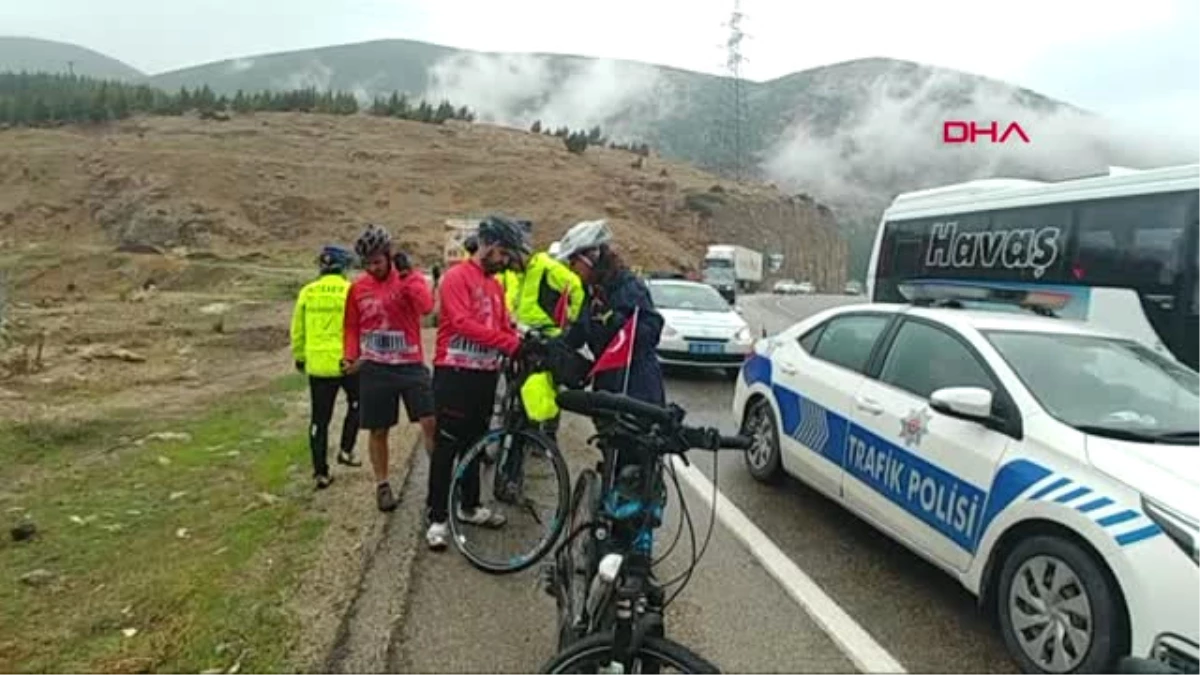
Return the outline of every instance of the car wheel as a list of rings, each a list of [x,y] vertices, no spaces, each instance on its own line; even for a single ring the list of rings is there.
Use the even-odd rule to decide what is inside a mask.
[[[744,453],[744,459],[749,473],[756,479],[765,483],[773,483],[782,476],[778,431],[773,410],[769,402],[764,399],[759,399],[749,409],[743,419],[741,433],[753,438],[753,446]]]
[[[1089,552],[1070,540],[1052,536],[1040,535],[1023,540],[1009,553],[1002,567],[996,602],[1002,635],[1008,650],[1024,672],[1064,673],[1069,672],[1107,672],[1124,649],[1121,634],[1124,618],[1111,577]]]

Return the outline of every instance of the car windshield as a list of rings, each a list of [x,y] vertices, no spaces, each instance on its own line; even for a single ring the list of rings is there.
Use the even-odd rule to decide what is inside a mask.
[[[656,307],[663,309],[682,309],[699,311],[722,312],[730,312],[730,306],[720,294],[710,287],[697,284],[668,284],[656,283],[650,285],[651,296]]]
[[[1133,341],[1105,337],[1010,331],[984,331],[985,336],[1000,353],[1047,412],[1064,423],[1086,432],[1134,441],[1195,444],[1200,410],[1200,374],[1174,362]]]

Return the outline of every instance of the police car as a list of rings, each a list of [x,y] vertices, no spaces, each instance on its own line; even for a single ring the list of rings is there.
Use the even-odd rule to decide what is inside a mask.
[[[737,382],[732,411],[756,446],[745,455],[750,474],[765,483],[785,473],[796,476],[958,579],[996,619],[1010,653],[1026,672],[1103,672],[1125,653],[1156,658],[1183,672],[1196,672],[1200,622],[1200,561],[1197,557],[1200,455],[1198,373],[1125,337],[1078,322],[1048,316],[1064,301],[1050,294],[1024,292],[1008,299],[984,288],[905,287],[906,304],[861,304],[827,309],[756,345]]]

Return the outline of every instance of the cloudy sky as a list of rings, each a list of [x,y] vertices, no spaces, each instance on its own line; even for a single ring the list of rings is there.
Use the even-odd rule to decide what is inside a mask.
[[[819,65],[868,56],[887,56],[959,69],[1013,82],[1124,122],[1198,138],[1200,113],[1200,0],[997,0],[993,2],[953,0],[834,0],[819,3],[797,0],[743,0],[747,78],[763,80]],[[485,51],[543,51],[637,60],[708,72],[720,72],[724,63],[723,47],[733,0],[607,0],[601,4],[555,0],[141,0],[40,0],[29,2],[6,1],[0,32],[73,42],[107,54],[150,73],[226,58],[382,38],[408,38]]]

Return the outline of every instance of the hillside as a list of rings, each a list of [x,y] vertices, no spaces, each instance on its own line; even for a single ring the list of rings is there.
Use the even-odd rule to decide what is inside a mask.
[[[72,71],[76,74],[90,77],[131,81],[144,78],[145,74],[123,62],[87,48],[68,43],[34,38],[0,36],[0,72],[33,72],[66,73]]]
[[[1103,171],[1111,164],[1141,168],[1196,161],[1195,149],[1164,138],[1150,139],[1125,133],[1095,115],[1021,87],[967,73],[886,58],[867,58],[810,69],[766,82],[745,82],[747,109],[743,132],[748,167],[758,178],[773,181],[787,192],[809,194],[832,207],[851,242],[851,272],[861,277],[880,213],[897,193],[982,177],[1005,176],[1054,180]],[[552,126],[601,127],[612,138],[647,141],[659,153],[722,173],[732,160],[731,83],[727,78],[630,62],[557,55],[481,53],[404,40],[386,40],[222,61],[155,76],[152,81],[166,88],[207,83],[219,92],[314,85],[371,94],[396,89],[472,107],[481,120],[527,129],[535,119]],[[941,123],[948,119],[1018,121],[1031,136],[1031,144],[945,146],[941,138]],[[757,238],[742,243],[774,249],[768,240]]]
[[[1198,161],[1195,147],[1164,137],[1149,138],[1124,132],[1098,116],[1020,87],[967,73],[885,58],[866,58],[807,70],[766,82],[744,82],[748,110],[742,127],[747,166],[755,178],[775,183],[786,193],[811,196],[831,207],[850,243],[850,272],[861,279],[880,213],[897,193],[983,177],[1003,176],[1054,180],[1104,171],[1110,164],[1140,168]],[[526,129],[537,119],[548,127],[600,128],[615,141],[646,141],[658,153],[727,176],[732,157],[731,82],[728,78],[632,62],[559,55],[483,53],[406,40],[377,41],[238,58],[155,75],[147,81],[168,91],[208,85],[218,93],[313,86],[354,92],[361,99],[398,90],[433,101],[447,99],[457,106],[470,106],[480,121]],[[1016,121],[1032,136],[1029,144],[947,146],[942,139],[942,123],[949,119]],[[775,252],[780,243],[762,235],[738,243]]]
[[[753,235],[794,242],[795,252],[781,273],[808,278],[831,291],[844,283],[845,245],[827,208],[760,186],[728,183],[683,164],[651,157],[638,169],[633,153],[594,147],[579,156],[567,152],[561,139],[488,125],[451,122],[440,125],[370,117],[265,113],[235,116],[229,121],[201,121],[192,116],[134,119],[99,128],[13,129],[0,133],[0,242],[62,242],[99,249],[184,247],[225,258],[264,258],[307,265],[316,247],[330,241],[350,242],[366,221],[387,223],[401,245],[427,264],[441,255],[444,219],[498,210],[530,218],[537,224],[535,240],[544,246],[579,219],[608,217],[632,265],[684,270],[697,265],[706,243]]]

